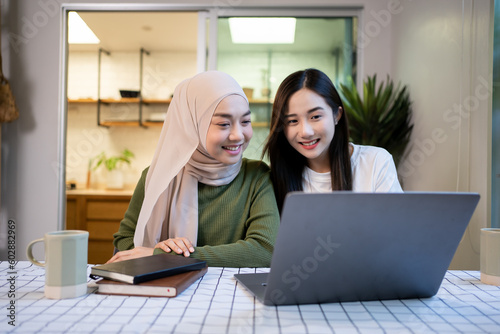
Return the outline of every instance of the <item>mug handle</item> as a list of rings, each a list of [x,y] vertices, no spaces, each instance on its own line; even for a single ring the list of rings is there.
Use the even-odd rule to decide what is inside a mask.
[[[42,238],[38,239],[37,239],[29,243],[27,247],[27,256],[29,261],[38,266],[45,267],[45,263],[42,263],[35,259],[32,253],[32,248],[34,245],[35,244],[39,242],[43,242],[45,240]]]

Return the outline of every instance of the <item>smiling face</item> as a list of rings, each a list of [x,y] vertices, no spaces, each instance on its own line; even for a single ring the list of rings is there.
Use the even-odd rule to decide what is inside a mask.
[[[335,132],[335,124],[341,116],[342,111],[340,107],[335,118],[331,107],[326,103],[325,99],[313,91],[306,88],[302,88],[293,94],[288,101],[288,107],[284,122],[285,124],[285,135],[290,145],[307,159],[309,167],[315,171],[321,173],[330,171],[331,168],[329,160],[329,147]]]
[[[253,130],[251,124],[250,112],[248,103],[242,96],[236,95],[229,95],[222,100],[217,107],[212,117],[208,131],[206,141],[207,152],[215,159],[224,164],[236,164],[241,158],[244,150],[246,149],[253,134]]]

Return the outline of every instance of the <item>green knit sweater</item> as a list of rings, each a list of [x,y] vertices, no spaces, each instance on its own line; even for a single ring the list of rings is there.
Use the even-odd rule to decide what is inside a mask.
[[[279,225],[279,215],[267,165],[263,162],[243,159],[241,169],[238,175],[230,184],[221,186],[210,186],[198,182],[198,195],[199,209],[197,246],[191,257],[205,260],[209,266],[242,267],[269,267],[273,249]],[[145,181],[148,169],[144,170],[135,190],[118,232],[114,234],[114,245],[120,251],[134,248],[133,238],[144,196]],[[155,248],[155,254],[164,251]]]

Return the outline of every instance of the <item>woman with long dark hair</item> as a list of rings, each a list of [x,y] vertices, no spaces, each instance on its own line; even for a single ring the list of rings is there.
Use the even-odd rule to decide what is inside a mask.
[[[403,192],[398,180],[395,164],[391,155],[383,148],[358,145],[349,142],[348,120],[340,97],[332,82],[326,74],[316,69],[307,69],[290,74],[279,86],[273,106],[270,133],[263,154],[268,156],[270,162],[271,174],[279,209],[281,210],[286,194],[291,191],[320,192],[343,190],[362,192]]]

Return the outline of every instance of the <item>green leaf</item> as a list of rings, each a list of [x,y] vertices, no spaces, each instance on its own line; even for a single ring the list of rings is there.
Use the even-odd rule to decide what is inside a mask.
[[[351,141],[357,144],[383,147],[391,153],[397,166],[406,153],[406,149],[410,139],[413,128],[411,123],[412,113],[411,102],[407,88],[399,83],[395,85],[389,76],[381,83],[377,85],[377,77],[375,73],[363,82],[362,100],[352,78],[348,78],[347,84],[339,84],[340,91],[349,123]]]
[[[96,161],[95,166],[91,169],[95,170],[102,165],[109,171],[111,171],[119,167],[120,163],[125,163],[131,165],[131,159],[135,157],[134,153],[129,150],[125,148],[119,155],[108,157],[106,156],[105,152],[100,153],[100,154],[93,158],[89,162],[89,168],[95,160]]]

